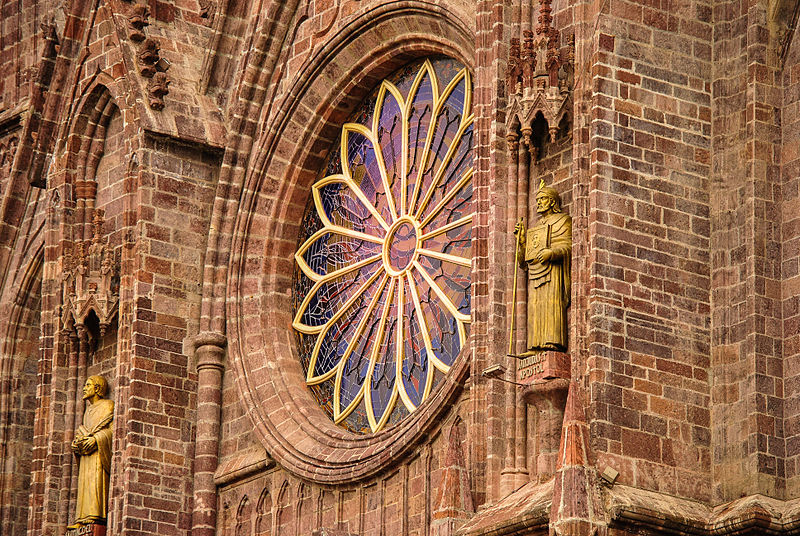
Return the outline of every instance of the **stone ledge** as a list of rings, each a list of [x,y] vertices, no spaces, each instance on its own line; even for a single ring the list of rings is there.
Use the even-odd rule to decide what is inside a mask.
[[[518,534],[535,534],[536,529],[541,529],[546,533],[548,529],[550,509],[553,495],[554,479],[542,484],[532,482],[523,486],[494,505],[479,511],[455,533],[459,536],[496,536]]]
[[[800,499],[785,501],[754,494],[713,508],[698,502],[651,491],[642,490],[622,485],[616,485],[605,492],[607,507],[611,521],[610,526],[631,526],[656,531],[660,534],[711,536],[758,534],[765,536],[795,534],[800,534]]]
[[[243,479],[267,469],[274,465],[274,461],[263,448],[257,447],[250,447],[220,461],[218,468],[214,475],[214,483],[219,487],[227,485]]]

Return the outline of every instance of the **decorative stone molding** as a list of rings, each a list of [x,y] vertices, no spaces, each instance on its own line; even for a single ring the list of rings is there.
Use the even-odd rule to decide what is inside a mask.
[[[256,203],[237,213],[232,232],[236,259],[230,267],[225,298],[220,301],[226,308],[229,359],[245,407],[265,448],[283,469],[304,480],[330,485],[363,481],[399,462],[435,432],[453,402],[462,391],[469,372],[471,348],[465,345],[449,375],[425,403],[407,419],[377,434],[357,435],[336,426],[323,412],[305,389],[301,367],[296,358],[295,338],[286,330],[292,319],[290,298],[285,291],[278,291],[284,268],[277,268],[278,278],[245,271],[242,265],[258,250],[267,274],[277,266],[285,266],[285,259],[276,254],[264,258],[264,250],[284,241],[297,240],[297,232],[274,228],[239,234],[239,229],[251,227],[251,218],[279,216],[290,207],[284,204],[263,205],[255,194]],[[405,2],[385,5],[355,20],[350,33],[332,40],[327,52],[314,57],[303,69],[295,88],[281,106],[288,123],[302,117],[303,110],[316,106],[320,95],[334,103],[328,109],[333,110],[343,101],[342,88],[355,84],[372,84],[365,76],[370,72],[369,65],[400,65],[397,57],[400,50],[423,50],[427,53],[464,57],[473,49],[474,37],[454,24],[449,12],[438,6],[411,9]],[[259,162],[243,185],[250,195],[271,187],[273,177],[283,176],[283,163],[273,159]],[[295,170],[310,164],[316,169],[318,161],[303,144],[292,144],[287,160]],[[441,26],[443,46],[417,38],[417,31],[435,22]],[[342,58],[355,58],[343,71],[328,79],[315,74],[327,64]],[[265,130],[263,143],[281,143],[288,131],[280,127]],[[318,139],[321,123],[307,126],[309,139]],[[359,50],[381,49],[381,53],[366,58]],[[309,185],[316,172],[303,171],[303,180]],[[254,310],[247,309],[246,303],[262,303]],[[255,278],[259,281],[252,290],[247,289]]]
[[[65,253],[62,277],[62,310],[61,319],[62,329],[66,332],[72,328],[83,326],[90,313],[94,312],[99,321],[100,336],[103,335],[117,313],[119,300],[118,285],[114,285],[115,262],[113,252],[102,235],[103,210],[96,210],[93,222],[93,236],[91,240],[76,242],[71,250]]]
[[[196,443],[194,463],[194,508],[192,520],[192,535],[197,536],[213,536],[215,532],[217,512],[216,510],[217,498],[214,476],[218,466],[220,423],[220,413],[222,397],[222,379],[224,370],[225,350],[227,339],[222,333],[202,332],[192,340],[198,375],[197,419]]]
[[[208,20],[207,25],[212,23],[217,10],[217,6],[215,0],[199,0],[200,17]]]
[[[157,72],[156,64],[159,60],[160,47],[159,46],[158,41],[152,38],[148,38],[141,42],[141,47],[137,55],[141,75],[148,78],[152,77]]]
[[[164,96],[169,93],[168,85],[170,84],[170,81],[164,72],[156,72],[150,80],[148,87],[149,106],[156,110],[161,110],[165,107]]]
[[[128,16],[129,36],[131,40],[139,42],[145,40],[146,36],[143,29],[149,25],[149,6],[141,4],[132,5],[132,8]]]
[[[0,143],[0,176],[5,177],[10,176],[18,144],[18,137],[14,136],[3,143]],[[0,194],[3,194],[2,190],[0,190]]]
[[[560,122],[568,114],[571,107],[571,91],[573,84],[574,37],[570,37],[570,44],[566,51],[559,48],[559,31],[552,27],[551,0],[540,0],[539,25],[535,31],[525,30],[523,34],[523,43],[517,37],[511,40],[506,79],[510,125],[517,126],[522,133],[526,144],[530,142],[531,126],[539,113],[547,121],[551,143],[555,141]]]
[[[616,484],[612,487],[603,489],[609,515],[609,527],[622,529],[629,528],[668,534],[695,534],[699,536],[731,536],[744,534],[779,535],[797,534],[800,529],[800,498],[786,501],[761,495],[751,495],[712,507],[701,502],[678,497],[661,492],[639,489],[626,485]]]

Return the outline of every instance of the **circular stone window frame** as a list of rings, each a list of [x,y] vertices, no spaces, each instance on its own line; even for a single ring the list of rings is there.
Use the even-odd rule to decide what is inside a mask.
[[[464,344],[449,374],[425,402],[403,421],[378,433],[359,435],[337,426],[321,409],[306,385],[292,326],[292,283],[301,217],[312,185],[337,134],[355,106],[395,70],[416,59],[433,55],[449,55],[473,71],[474,34],[453,11],[427,3],[404,1],[365,11],[333,37],[314,58],[305,63],[271,127],[256,143],[251,171],[246,176],[241,202],[236,217],[227,293],[228,355],[236,374],[237,387],[254,427],[267,452],[286,470],[298,477],[323,484],[341,484],[367,479],[399,462],[437,428],[462,391],[470,370],[471,343]]]

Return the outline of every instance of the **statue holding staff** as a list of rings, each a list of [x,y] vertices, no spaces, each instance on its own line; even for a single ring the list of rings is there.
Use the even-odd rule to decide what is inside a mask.
[[[112,435],[111,424],[113,420],[114,401],[104,398],[109,390],[106,379],[101,376],[92,376],[87,379],[83,388],[83,398],[89,404],[85,411],[82,424],[78,429],[70,447],[78,460],[79,467],[78,478],[78,489],[75,524],[71,528],[94,523],[95,524],[106,525],[108,494],[112,447],[111,443]]]
[[[526,230],[521,222],[514,228],[518,241],[518,262],[528,270],[527,322],[527,340],[525,356],[548,350],[565,352],[567,348],[567,308],[570,302],[571,273],[572,225],[571,217],[562,211],[560,196],[554,188],[544,186],[543,180],[536,197],[536,208],[539,218],[534,226]]]

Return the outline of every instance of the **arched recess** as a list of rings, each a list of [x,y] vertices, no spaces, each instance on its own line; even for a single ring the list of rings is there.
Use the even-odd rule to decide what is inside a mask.
[[[64,222],[63,236],[70,239],[64,247],[65,260],[63,264],[65,273],[82,262],[87,268],[87,279],[98,276],[105,258],[116,264],[114,248],[121,244],[121,233],[113,232],[121,229],[126,199],[124,188],[126,173],[126,157],[130,149],[130,144],[123,134],[125,126],[116,95],[117,89],[110,78],[99,74],[86,91],[73,120],[66,144],[67,158],[67,181],[72,184],[74,209],[72,221]],[[116,345],[116,303],[105,309],[100,303],[89,304],[70,308],[65,304],[66,312],[59,327],[68,331],[75,327],[80,332],[84,327],[91,340],[91,360],[78,371],[79,381],[92,374],[103,374],[111,383],[113,392]],[[117,278],[112,277],[110,292],[116,296]],[[76,289],[79,299],[84,289]]]
[[[246,494],[245,494],[240,501],[236,513],[236,523],[235,536],[251,536],[252,532],[253,516],[252,500],[251,502]]]
[[[6,333],[0,351],[0,460],[2,464],[0,471],[0,517],[3,521],[3,534],[18,536],[26,535],[31,481],[31,469],[35,414],[37,406],[37,369],[40,347],[41,300],[43,250],[40,246],[24,273],[12,308]]]
[[[53,162],[48,181],[52,190],[59,193],[65,210],[55,221],[58,226],[58,257],[51,267],[59,272],[58,285],[53,291],[58,301],[60,316],[53,319],[55,333],[52,380],[49,394],[52,400],[65,400],[58,415],[51,415],[49,426],[62,427],[68,445],[81,421],[84,410],[81,387],[89,375],[102,374],[109,382],[108,398],[117,399],[117,325],[120,239],[116,245],[109,238],[125,210],[121,207],[130,197],[120,191],[117,212],[109,210],[111,221],[105,222],[106,217],[97,203],[98,195],[124,183],[126,173],[117,173],[119,165],[109,165],[109,159],[121,161],[136,139],[135,135],[122,136],[125,125],[120,107],[119,89],[109,76],[99,73],[87,86],[75,108],[77,112],[64,124],[60,137],[65,140]],[[74,511],[77,494],[78,466],[74,456],[61,456],[57,466],[49,468],[46,485],[59,490],[45,497],[44,511],[57,512],[57,523],[66,524]],[[124,427],[124,416],[116,415],[113,426]],[[113,496],[109,510],[113,511]]]
[[[272,521],[273,509],[272,498],[269,490],[265,487],[262,491],[258,500],[256,512],[255,536],[272,536]]]
[[[405,2],[381,6],[346,25],[302,67],[285,100],[276,109],[280,110],[274,122],[267,126],[258,144],[243,186],[244,193],[236,215],[227,293],[228,349],[243,400],[269,453],[295,475],[318,482],[341,483],[369,477],[413,448],[437,424],[433,417],[447,410],[468,373],[469,360],[462,356],[443,385],[410,417],[394,428],[368,436],[357,436],[333,425],[306,390],[291,328],[291,307],[292,254],[297,246],[299,220],[323,157],[351,109],[388,74],[417,57],[438,54],[450,56],[469,66],[473,65],[474,34],[466,27],[458,24],[459,15],[423,2]],[[470,353],[468,344],[461,353]]]
[[[124,124],[122,115],[115,96],[118,91],[111,79],[99,74],[97,79],[88,87],[73,119],[66,143],[66,181],[72,185],[75,208],[72,233],[67,234],[75,241],[92,239],[94,214],[95,207],[109,213],[103,216],[113,218],[117,213],[121,215],[123,211],[121,205],[125,199],[121,186],[125,174],[124,157],[131,149],[122,135]]]
[[[299,534],[311,534],[315,527],[314,526],[316,519],[316,513],[313,509],[312,493],[309,485],[301,483],[297,491],[297,523]]]
[[[278,495],[277,508],[275,518],[274,533],[279,536],[293,536],[295,533],[295,524],[294,505],[291,500],[291,487],[288,481],[284,481],[281,487]]]

